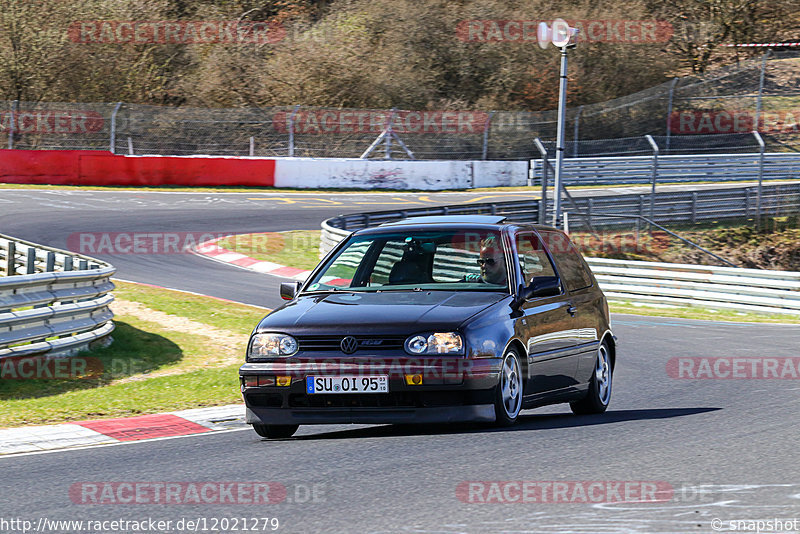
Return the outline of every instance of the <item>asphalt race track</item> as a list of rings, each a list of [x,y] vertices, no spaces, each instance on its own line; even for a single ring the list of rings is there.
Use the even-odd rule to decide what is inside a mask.
[[[519,425],[507,430],[473,425],[422,427],[347,425],[305,426],[289,440],[264,441],[248,428],[232,422],[231,431],[108,446],[1,458],[0,519],[103,520],[172,520],[172,531],[271,532],[270,524],[241,523],[245,518],[278,518],[281,532],[560,532],[568,533],[730,531],[730,521],[798,520],[798,528],[771,529],[779,532],[800,530],[800,469],[797,462],[800,379],[688,379],[671,377],[668,362],[675,357],[799,357],[800,327],[789,325],[740,324],[616,315],[612,323],[620,341],[611,410],[602,416],[572,416],[566,404],[524,413]],[[75,232],[194,232],[237,233],[318,228],[321,219],[348,211],[466,202],[487,194],[215,194],[0,190],[0,232],[61,248]],[[188,254],[148,255],[126,254],[102,257],[117,266],[119,278],[183,289],[268,307],[278,304],[278,278],[257,274]],[[270,504],[78,504],[74,484],[112,482],[141,483],[178,482],[211,483],[273,482],[286,489]],[[621,488],[658,488],[658,502],[640,502],[617,491]],[[582,502],[576,490],[601,487],[604,502]],[[537,484],[539,497],[520,502],[525,482]],[[205,522],[196,529],[174,527],[180,519]],[[559,494],[554,483],[567,481],[568,492]]]

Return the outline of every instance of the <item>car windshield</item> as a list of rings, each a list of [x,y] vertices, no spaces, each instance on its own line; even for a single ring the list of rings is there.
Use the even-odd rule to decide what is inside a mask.
[[[502,291],[508,290],[506,257],[499,232],[483,230],[453,230],[437,231],[405,230],[391,229],[384,233],[355,236],[333,257],[329,259],[321,270],[308,284],[305,291],[327,291],[346,290],[351,291],[426,290]]]

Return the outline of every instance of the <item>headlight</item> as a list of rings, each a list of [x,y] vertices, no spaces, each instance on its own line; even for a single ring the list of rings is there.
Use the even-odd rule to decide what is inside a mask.
[[[292,336],[274,333],[266,333],[262,334],[256,334],[252,336],[249,347],[248,358],[283,357],[287,357],[297,352],[298,348],[298,343]]]
[[[415,335],[408,338],[405,343],[405,351],[413,355],[438,354],[463,354],[464,351],[463,342],[460,334],[453,332],[419,335]]]

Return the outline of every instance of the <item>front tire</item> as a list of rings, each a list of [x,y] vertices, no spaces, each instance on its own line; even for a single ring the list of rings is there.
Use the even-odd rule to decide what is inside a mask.
[[[579,401],[570,404],[573,413],[577,415],[600,414],[605,412],[610,402],[612,382],[612,369],[610,355],[610,351],[607,342],[603,341],[598,348],[597,358],[595,364],[595,369],[590,379],[588,392],[585,398]]]
[[[519,357],[514,349],[510,349],[504,356],[499,382],[496,388],[495,403],[496,426],[509,426],[514,425],[522,408],[523,394],[523,382]]]
[[[289,438],[296,432],[300,425],[271,425],[267,424],[253,423],[252,425],[255,432],[262,437],[276,439],[285,438]]]

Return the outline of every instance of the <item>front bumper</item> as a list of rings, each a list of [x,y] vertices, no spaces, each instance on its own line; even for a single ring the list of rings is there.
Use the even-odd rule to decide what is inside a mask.
[[[459,422],[468,421],[495,421],[493,401],[494,389],[499,380],[503,360],[497,358],[474,360],[459,358],[424,360],[405,359],[377,360],[354,359],[348,360],[313,360],[248,363],[240,367],[239,376],[291,376],[291,386],[264,386],[246,387],[242,378],[242,391],[247,409],[247,423],[280,424],[317,424],[350,423],[385,424]],[[389,393],[306,394],[305,383],[306,376],[328,376],[351,375],[363,376],[389,375]],[[408,385],[404,377],[409,374],[420,374],[423,378],[423,385]]]

